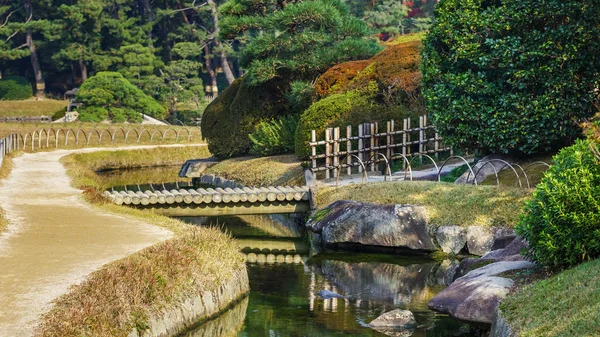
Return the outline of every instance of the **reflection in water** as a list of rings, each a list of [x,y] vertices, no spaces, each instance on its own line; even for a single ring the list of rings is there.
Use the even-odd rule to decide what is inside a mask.
[[[182,337],[225,337],[236,336],[242,328],[246,315],[249,299],[246,297],[224,313],[213,319],[205,322],[191,331],[181,336]]]
[[[289,225],[279,225],[263,215],[254,217],[184,218],[189,223],[220,226],[239,240],[242,250],[248,257],[248,269],[251,291],[243,325],[236,336],[242,337],[347,336],[383,336],[390,335],[424,337],[474,336],[469,327],[446,316],[436,314],[426,308],[427,301],[443,288],[436,280],[444,280],[440,275],[440,264],[429,259],[386,255],[347,253],[327,253],[308,259],[309,246],[303,238],[274,235],[270,233],[288,233]],[[387,331],[383,334],[365,325],[380,314],[396,308],[412,310],[420,327],[413,331]],[[326,289],[349,297],[343,298],[322,299],[316,295],[319,291]]]

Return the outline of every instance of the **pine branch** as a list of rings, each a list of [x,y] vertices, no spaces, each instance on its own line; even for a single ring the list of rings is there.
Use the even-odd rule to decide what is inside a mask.
[[[12,15],[21,9],[21,7],[19,7],[19,8],[9,13],[6,18],[4,22],[0,27],[1,29],[1,27],[5,27],[8,23],[9,20]]]
[[[207,5],[207,3],[205,2],[196,6],[196,4],[195,6],[196,0],[194,0],[191,6],[186,8],[182,8],[174,10],[172,10],[173,13],[176,12],[186,11],[187,10],[200,8]]]

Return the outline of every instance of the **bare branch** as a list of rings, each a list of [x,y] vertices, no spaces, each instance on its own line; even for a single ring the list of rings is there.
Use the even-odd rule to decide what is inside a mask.
[[[201,4],[195,6],[196,0],[194,0],[191,6],[190,7],[173,10],[172,11],[172,12],[176,12],[185,11],[187,10],[200,8],[207,5],[207,3],[205,2]]]
[[[19,31],[16,31],[8,37],[5,41],[6,42],[7,42],[11,39],[17,34],[18,34]]]
[[[21,9],[21,7],[19,7],[19,8],[9,13],[5,19],[4,23],[3,23],[0,27],[2,27],[6,26],[11,16],[15,13]]]

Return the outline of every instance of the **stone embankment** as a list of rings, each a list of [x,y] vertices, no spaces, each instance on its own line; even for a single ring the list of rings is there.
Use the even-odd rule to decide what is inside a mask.
[[[503,248],[516,237],[513,229],[493,228],[478,226],[461,227],[457,226],[443,226],[437,227],[428,223],[427,211],[425,207],[408,205],[381,205],[342,200],[335,202],[314,214],[306,225],[309,230],[314,233],[315,242],[327,247],[350,248],[395,251],[409,250],[427,252],[440,250],[448,254],[468,253],[473,255],[482,256],[495,249]]]
[[[247,271],[245,266],[238,270],[226,281],[217,289],[213,291],[206,291],[202,295],[192,298],[188,298],[176,304],[153,316],[149,317],[148,324],[149,328],[140,334],[135,328],[129,333],[128,337],[167,337],[179,335],[201,321],[217,315],[223,311],[233,303],[249,292],[249,283]]]

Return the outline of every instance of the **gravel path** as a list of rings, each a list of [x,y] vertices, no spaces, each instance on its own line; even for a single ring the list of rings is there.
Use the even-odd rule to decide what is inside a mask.
[[[50,309],[52,300],[66,292],[70,286],[80,283],[87,275],[109,262],[122,258],[146,247],[170,238],[173,233],[164,229],[131,219],[104,213],[86,204],[80,197],[81,191],[72,188],[65,169],[59,161],[61,157],[76,152],[90,152],[105,149],[62,150],[23,155],[14,159],[14,167],[10,175],[0,186],[0,205],[5,211],[9,224],[6,232],[0,234],[0,337],[31,336],[41,315]],[[157,146],[138,146],[127,149],[148,148]]]

